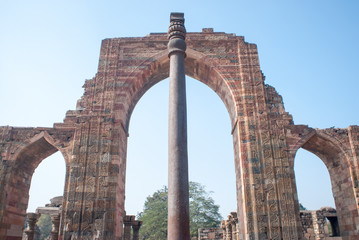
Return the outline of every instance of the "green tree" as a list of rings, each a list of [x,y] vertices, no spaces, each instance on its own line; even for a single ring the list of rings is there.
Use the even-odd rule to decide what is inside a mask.
[[[138,219],[144,222],[140,231],[140,239],[154,239],[158,240],[163,239],[167,239],[167,210],[168,194],[167,187],[163,187],[163,188],[157,191],[151,196],[147,197],[147,199],[144,205],[144,211],[139,214]]]
[[[38,229],[39,227],[40,235],[39,240],[44,240],[50,235],[52,227],[51,218],[49,214],[42,214],[38,220],[37,225]]]
[[[152,240],[163,240],[167,239],[167,210],[168,194],[167,187],[164,187],[157,191],[151,196],[148,197],[145,203],[143,212],[138,215],[139,220],[143,221],[140,233],[140,238],[143,240],[151,239]],[[195,182],[189,182],[190,212],[190,231],[191,237],[197,236],[199,227],[200,228],[218,227],[222,218],[218,211],[219,211],[219,206],[214,203],[214,201],[203,185]]]
[[[213,199],[210,195],[211,192],[207,193],[204,186],[198,183],[194,182],[190,182],[189,186],[190,206],[190,229],[191,237],[197,236],[199,228],[203,228],[218,227],[222,218],[222,217],[219,213],[219,205],[215,204]]]

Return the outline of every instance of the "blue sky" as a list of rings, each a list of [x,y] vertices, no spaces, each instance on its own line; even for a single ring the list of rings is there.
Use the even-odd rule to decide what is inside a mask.
[[[358,103],[359,29],[359,1],[116,1],[0,1],[0,125],[23,126],[34,127],[38,126],[51,127],[54,122],[62,122],[66,111],[75,108],[77,99],[82,96],[84,80],[92,78],[96,73],[101,42],[103,38],[144,36],[152,32],[166,32],[169,24],[169,14],[174,11],[185,12],[187,32],[199,32],[203,28],[211,27],[218,31],[244,36],[246,41],[257,44],[262,71],[266,77],[266,83],[272,85],[283,97],[286,110],[292,114],[296,124],[305,124],[316,128],[339,127],[344,128],[350,125],[359,125]],[[188,79],[189,155],[190,178],[207,186],[216,202],[221,205],[221,212],[224,217],[236,208],[233,155],[229,117],[223,104],[212,90],[195,80]],[[131,118],[128,157],[126,209],[130,215],[141,211],[146,197],[167,183],[167,119],[168,79],[150,89],[138,103]],[[325,205],[333,205],[328,175],[321,161],[308,152],[299,151],[296,158],[296,172],[300,202],[308,208],[315,209]],[[36,171],[33,178],[29,210],[45,204],[53,196],[61,194],[65,169],[61,155],[57,154],[42,163]]]

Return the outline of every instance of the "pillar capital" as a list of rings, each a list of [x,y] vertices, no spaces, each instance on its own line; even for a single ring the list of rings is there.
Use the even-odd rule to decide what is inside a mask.
[[[134,220],[135,222],[135,216],[133,215],[127,215],[123,217],[123,223],[126,224],[131,225]]]
[[[186,34],[186,30],[184,24],[185,18],[184,20],[184,15],[183,13],[173,12],[170,16],[170,24],[168,32],[168,39],[171,40],[177,38],[181,38],[179,39],[185,40]]]
[[[168,31],[168,35],[169,43],[168,41],[169,58],[171,54],[175,52],[180,53],[185,55],[186,47],[185,39],[186,35],[186,30],[184,24],[184,14],[182,13],[171,13],[170,24]]]
[[[132,227],[135,231],[135,229],[139,229],[142,225],[142,221],[141,221],[135,220],[137,221],[132,221],[131,225],[132,223]]]

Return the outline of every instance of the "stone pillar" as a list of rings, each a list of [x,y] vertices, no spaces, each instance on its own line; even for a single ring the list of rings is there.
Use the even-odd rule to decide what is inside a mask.
[[[134,221],[135,217],[136,216],[128,215],[126,216],[125,216],[123,220],[124,226],[124,231],[123,240],[131,240],[131,230],[132,222]]]
[[[231,221],[227,220],[225,223],[226,231],[226,235],[225,239],[228,240],[232,240],[232,226]]]
[[[188,174],[187,139],[186,99],[185,82],[185,71],[184,62],[186,46],[185,39],[186,31],[184,25],[184,17],[183,13],[171,13],[171,20],[168,35],[169,41],[168,46],[170,62],[170,70],[169,75],[170,79],[169,116],[169,147],[168,151],[169,157],[168,163],[169,167],[168,174],[168,240],[190,240],[189,219],[189,197]]]
[[[51,236],[51,240],[58,240],[59,232],[60,216],[60,214],[59,213],[55,214],[57,213],[49,215],[51,216],[52,227]]]
[[[41,214],[35,213],[27,213],[27,220],[26,218],[27,224],[27,228],[25,229],[25,233],[27,237],[27,240],[33,240],[34,238],[35,233],[35,229],[36,223]]]
[[[237,229],[236,225],[237,225],[235,221],[233,219],[231,222],[232,237],[233,240],[237,240],[237,233],[236,229]]]
[[[223,234],[223,240],[226,240],[227,233],[226,230],[226,220],[222,220],[220,226],[221,230],[222,228]]]
[[[238,240],[239,237],[237,236],[239,235],[238,228],[238,220],[237,213],[235,212],[231,212],[229,218],[230,222],[231,220],[232,238],[234,240]]]
[[[133,240],[139,240],[139,230],[142,224],[142,221],[134,221],[132,222],[133,236]]]

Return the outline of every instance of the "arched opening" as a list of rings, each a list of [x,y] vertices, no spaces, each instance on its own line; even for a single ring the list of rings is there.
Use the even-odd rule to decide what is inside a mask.
[[[298,200],[306,209],[311,210],[318,210],[323,207],[331,207],[335,208],[335,205],[332,190],[329,173],[326,166],[321,159],[312,153],[301,148],[297,152],[295,158],[294,165],[295,177],[297,186]]]
[[[66,165],[63,157],[60,152],[57,152],[42,161],[35,170],[31,180],[29,195],[29,200],[28,207],[26,212],[35,212],[37,207],[43,207],[47,204],[50,203],[50,199],[58,196],[62,196],[64,191],[65,176],[66,170]]]
[[[36,213],[41,214],[36,222],[35,233],[35,237],[41,239],[47,239],[51,234],[52,226],[51,215],[55,214],[59,215],[62,204],[64,189],[66,170],[66,165],[62,154],[58,151],[41,162],[35,170],[31,179],[31,183],[29,193],[28,207],[26,211],[28,217],[28,213]]]
[[[353,219],[357,216],[356,203],[354,192],[354,187],[352,183],[352,175],[350,171],[350,163],[346,154],[338,141],[326,134],[321,132],[316,132],[311,137],[302,144],[302,148],[314,154],[321,159],[328,171],[332,188],[332,194],[334,198],[335,208],[335,215],[325,215],[326,208],[311,212],[313,221],[318,223],[320,218],[324,225],[328,225],[332,227],[332,236],[349,236],[351,231],[355,231],[356,227],[355,225],[345,220],[348,219]],[[299,192],[299,201],[301,197]],[[329,237],[329,230],[327,232],[327,233]]]
[[[236,186],[234,166],[234,155],[231,131],[231,122],[226,107],[216,93],[200,82],[187,76],[186,78],[187,90],[188,141],[189,175],[190,181],[198,182],[206,186],[206,190],[215,192],[211,195],[220,208],[221,217],[225,217],[231,212],[236,211],[237,206],[236,199]],[[143,210],[143,204],[147,197],[167,184],[168,160],[168,79],[160,82],[153,87],[141,98],[132,114],[131,119],[128,143],[126,179],[126,208],[127,214],[134,215]]]
[[[337,216],[324,216],[326,217],[326,221],[328,229],[328,233],[329,237],[333,237],[340,236],[340,233],[338,220]]]
[[[32,138],[26,146],[18,152],[16,158],[13,163],[11,170],[9,173],[9,180],[6,185],[5,198],[6,199],[5,206],[5,220],[9,227],[6,236],[10,237],[13,239],[20,239],[22,238],[25,221],[25,217],[27,216],[27,212],[29,200],[29,193],[33,175],[35,170],[43,160],[57,152],[59,150],[46,139],[49,137],[46,133],[40,133],[40,134]],[[54,171],[60,171],[57,167]],[[41,189],[41,191],[46,191],[45,189]],[[49,182],[47,179],[42,180]],[[64,176],[64,171],[61,172]],[[44,170],[48,171],[49,169]]]

